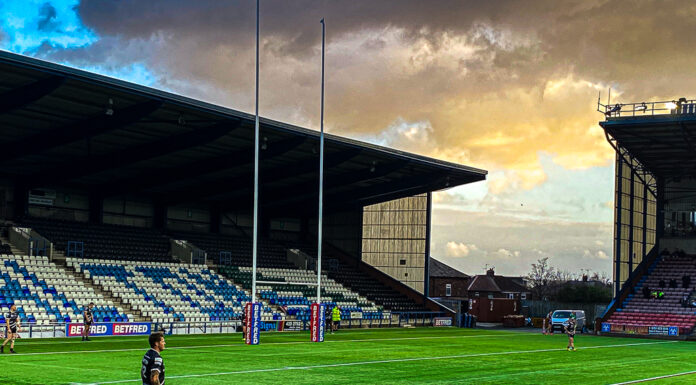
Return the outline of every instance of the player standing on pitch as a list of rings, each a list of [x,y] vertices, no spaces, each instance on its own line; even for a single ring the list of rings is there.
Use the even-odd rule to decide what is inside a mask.
[[[241,319],[242,323],[242,333],[243,341],[246,341],[246,339],[247,323],[246,310],[242,311]]]
[[[7,327],[5,340],[0,348],[0,353],[4,353],[4,348],[7,343],[10,342],[10,353],[15,354],[14,347],[15,340],[18,336],[18,333],[21,329],[16,305],[13,304],[10,308],[10,312],[6,315],[6,327]]]
[[[154,333],[149,336],[149,343],[151,348],[144,356],[142,360],[141,374],[141,378],[143,385],[163,385],[165,382],[165,367],[160,353],[165,349],[165,344],[164,335],[160,333]]]
[[[89,336],[91,325],[93,321],[92,309],[94,305],[94,303],[90,303],[83,313],[83,318],[84,324],[82,336],[82,341],[90,341]]]
[[[576,330],[577,323],[576,321],[576,317],[575,313],[571,313],[567,322],[565,326],[565,332],[567,333],[569,340],[567,348],[568,351],[576,351],[574,344],[574,338]]]
[[[546,316],[544,319],[543,332],[544,335],[553,335],[552,313],[551,311],[550,311]]]

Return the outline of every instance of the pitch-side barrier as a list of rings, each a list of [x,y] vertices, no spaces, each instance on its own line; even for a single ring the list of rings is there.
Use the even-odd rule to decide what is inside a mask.
[[[91,325],[90,336],[124,336],[145,335],[160,331],[170,335],[213,334],[236,333],[242,331],[242,320],[226,320],[224,321],[190,322],[171,322],[101,323],[95,323]],[[453,324],[452,319],[439,312],[391,312],[385,317],[378,319],[363,319],[358,312],[342,319],[340,325],[340,329],[367,328],[384,328],[409,326],[418,327],[449,326]],[[33,324],[23,325],[19,333],[20,338],[52,338],[75,337],[81,336],[84,327],[83,323],[68,323],[60,322],[41,325]],[[310,331],[310,320],[289,320],[261,320],[260,327],[261,332]],[[4,338],[4,330],[0,330],[0,338]],[[327,330],[331,322],[327,320]]]

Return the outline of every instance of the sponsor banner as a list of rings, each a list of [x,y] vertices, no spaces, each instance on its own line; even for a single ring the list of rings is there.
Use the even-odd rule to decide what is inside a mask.
[[[113,335],[121,336],[128,335],[147,335],[151,334],[151,323],[113,323]]]
[[[37,197],[29,196],[28,201],[29,204],[31,205],[52,206],[53,206],[54,202],[54,200],[49,198]]]
[[[452,326],[452,318],[450,317],[435,317],[434,319],[433,326],[438,327]]]
[[[90,328],[90,336],[115,336],[142,335],[149,335],[151,332],[151,323],[93,323]],[[66,326],[66,337],[73,337],[82,336],[84,328],[84,324],[80,323],[68,323]]]
[[[45,189],[31,189],[28,194],[28,204],[47,206],[53,206],[57,195],[55,190]]]
[[[106,336],[113,335],[112,332],[111,324],[99,323],[93,323],[90,327],[90,336]],[[85,326],[81,323],[68,323],[66,326],[66,336],[71,337],[82,336],[82,334]]]
[[[679,332],[678,327],[666,326],[646,326],[630,325],[614,324],[610,324],[610,331],[616,333],[634,334],[645,335],[657,335],[678,336]],[[606,331],[603,323],[602,327],[602,331]]]
[[[260,340],[261,318],[261,303],[247,303],[245,307],[245,312],[247,323],[247,328],[246,332],[245,339],[246,344],[253,345],[258,345]]]
[[[300,331],[304,330],[304,321],[291,320],[289,321],[284,321],[284,324],[283,331]]]
[[[651,335],[655,335],[674,336],[678,336],[679,334],[679,329],[678,327],[670,326],[650,326],[648,332]]]
[[[350,312],[350,319],[362,319],[363,317],[363,313],[361,312]]]
[[[601,324],[601,331],[604,332],[611,332],[611,324],[605,322]]]
[[[326,324],[325,315],[325,304],[312,303],[311,308],[310,327],[311,335],[311,342],[324,342],[325,322]]]

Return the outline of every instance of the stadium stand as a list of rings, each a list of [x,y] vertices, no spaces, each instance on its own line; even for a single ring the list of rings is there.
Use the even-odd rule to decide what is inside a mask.
[[[67,264],[80,274],[124,302],[129,304],[135,311],[157,323],[222,321],[240,319],[245,304],[251,300],[249,294],[203,265],[198,265],[158,262],[146,262],[67,258]],[[282,320],[284,315],[272,311],[271,307],[265,306],[262,315],[262,321]],[[275,324],[268,324],[267,329],[275,328]]]
[[[0,260],[0,272],[2,280],[0,288],[0,306],[4,315],[12,303],[16,304],[23,324],[46,325],[57,322],[82,322],[82,310],[91,302],[95,303],[93,314],[96,322],[128,322],[133,320],[133,315],[125,313],[123,309],[114,305],[114,303],[81,282],[70,276],[58,266],[50,262],[47,257],[39,256],[19,256],[1,255]],[[4,324],[4,316],[0,314],[0,323]]]
[[[218,264],[238,266],[252,266],[252,249],[253,243],[248,237],[223,235],[219,234],[174,232],[169,234],[172,238],[184,240],[207,252],[208,259]],[[261,237],[259,244],[257,267],[280,267],[291,268],[294,266],[288,262],[286,256],[286,252],[283,247]],[[229,259],[220,259],[221,253],[229,253]]]
[[[97,224],[78,222],[37,219],[29,219],[22,222],[24,226],[30,227],[52,242],[56,250],[64,252],[66,256],[72,255],[68,250],[68,242],[83,242],[83,258],[114,259],[136,261],[172,261],[169,255],[170,245],[168,238],[154,229],[126,226]]]
[[[342,262],[337,258],[328,258],[328,254],[336,254],[337,257],[341,252],[328,244],[325,244],[325,253],[324,257],[327,261],[333,259],[335,264],[324,263],[322,270],[328,277],[379,306],[385,310],[396,312],[426,312],[430,311],[422,305],[419,305],[396,290],[369,276],[352,264]],[[317,254],[317,248],[315,244],[309,244],[297,242],[284,242],[283,245],[287,248],[298,249],[310,256],[316,258]],[[371,270],[375,267],[369,267]]]
[[[397,291],[367,276],[356,268],[347,264],[341,264],[332,268],[323,268],[323,272],[337,284],[364,298],[364,302],[350,303],[345,306],[339,305],[347,315],[350,311],[346,309],[367,308],[368,317],[379,317],[372,308],[378,306],[382,309],[397,312],[425,312],[429,310],[417,304]],[[225,269],[221,268],[220,272],[227,275],[235,282],[248,289],[251,289],[251,274],[249,269],[248,275],[243,267],[251,266],[252,262],[251,240],[240,236],[236,237],[215,234],[193,233],[171,233],[173,237],[185,240],[208,252],[208,258],[219,256],[221,252],[228,251],[232,253],[231,263],[220,263],[225,261],[217,261],[222,265],[238,266]],[[260,239],[258,267],[270,269],[264,271],[271,271],[278,268],[287,273],[299,274],[299,276],[307,275],[306,271],[298,269],[287,260],[286,249],[299,249],[308,255],[316,258],[317,250],[315,245],[297,242],[286,242],[280,244],[268,239]],[[316,289],[307,287],[300,289],[296,287],[294,289],[286,288],[282,290],[289,292],[301,292],[306,291],[309,295],[304,295],[305,299],[295,298],[307,304],[311,303],[309,297],[316,297]],[[305,316],[304,308],[294,311],[299,304],[293,303],[288,310],[290,314],[297,314],[300,320]],[[316,273],[310,272],[311,277],[310,281],[316,280]],[[269,293],[269,297],[277,295]],[[257,280],[266,280],[261,277]],[[291,297],[300,297],[298,294]],[[260,269],[262,276],[264,270]]]
[[[316,273],[308,270],[273,268],[258,268],[257,275],[257,281],[276,281],[278,284],[261,284],[257,286],[260,298],[268,300],[272,304],[283,306],[286,310],[288,315],[293,316],[298,320],[309,321],[309,305],[316,301],[316,286],[296,284],[303,282],[316,282]],[[322,301],[330,309],[338,305],[341,310],[342,317],[348,318],[351,312],[362,312],[362,319],[378,319],[382,317],[381,308],[360,295],[349,290],[324,274],[322,278]],[[221,266],[218,271],[246,288],[250,288],[252,283],[252,270],[248,267]]]
[[[325,270],[329,277],[342,284],[377,304],[382,306],[385,310],[389,310],[395,312],[425,312],[430,311],[418,304],[397,291],[388,287],[372,278],[366,275],[357,268],[346,264],[341,264],[337,270]]]
[[[316,256],[316,246],[295,242],[281,245],[267,239],[260,239],[258,266],[259,270],[258,280],[278,280],[280,284],[271,286],[258,286],[260,297],[286,308],[288,315],[294,316],[299,320],[308,320],[309,305],[316,299],[316,287],[281,284],[283,282],[312,282],[316,280],[316,272],[300,270],[287,261],[286,248],[299,249],[311,256]],[[380,318],[382,309],[396,312],[409,311],[421,312],[428,311],[394,290],[366,276],[356,269],[341,265],[340,272],[323,269],[324,275],[330,282],[322,291],[323,301],[332,309],[337,303],[345,317],[352,312],[362,312],[365,319]],[[252,259],[251,240],[245,237],[214,234],[174,232],[170,234],[173,238],[185,240],[208,252],[208,256],[220,264],[219,271],[247,290],[251,290],[251,269]],[[231,258],[228,262],[219,260],[220,252],[231,252]]]
[[[696,278],[696,256],[659,256],[649,268],[647,273],[635,287],[635,292],[629,295],[620,308],[615,311],[606,322],[618,324],[644,326],[678,326],[681,334],[690,334],[696,325],[696,308],[682,306],[681,301],[685,293],[691,294],[694,289],[694,282],[690,283],[688,288],[682,288],[682,277],[686,275]],[[665,292],[664,298],[644,298],[643,288]],[[673,279],[678,283],[676,288],[669,287],[668,282]],[[666,283],[662,288],[659,281]]]
[[[210,261],[220,263],[218,271],[234,281],[230,284],[203,266],[172,263],[168,255],[169,242],[167,237],[152,229],[37,219],[29,219],[23,223],[53,242],[56,249],[68,254],[68,241],[84,242],[84,252],[81,258],[68,257],[68,265],[98,286],[130,306],[141,315],[157,322],[191,321],[196,322],[236,319],[241,316],[242,307],[250,298],[244,290],[251,290],[252,242],[246,237],[215,234],[176,232],[168,234],[173,238],[185,240],[206,251]],[[331,307],[338,305],[346,317],[352,312],[362,312],[365,319],[380,318],[382,310],[398,312],[426,310],[398,292],[367,276],[354,267],[341,265],[339,271],[325,270],[324,301]],[[309,305],[314,301],[316,287],[287,285],[287,282],[312,282],[317,278],[314,272],[298,269],[287,260],[285,246],[261,238],[259,250],[259,280],[278,280],[279,284],[259,286],[259,296],[274,305],[282,306],[288,315],[300,320],[309,320]],[[283,315],[266,306],[264,320],[281,320]],[[293,244],[294,248],[305,248],[316,255],[316,247]],[[224,302],[235,302],[231,309],[225,308]],[[220,253],[227,254],[227,258],[220,261]],[[212,287],[216,288],[214,292],[206,293]]]

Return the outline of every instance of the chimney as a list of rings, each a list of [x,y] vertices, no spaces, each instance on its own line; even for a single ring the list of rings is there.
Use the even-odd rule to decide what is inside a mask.
[[[494,276],[494,268],[491,268],[487,270],[486,274],[491,277]]]

